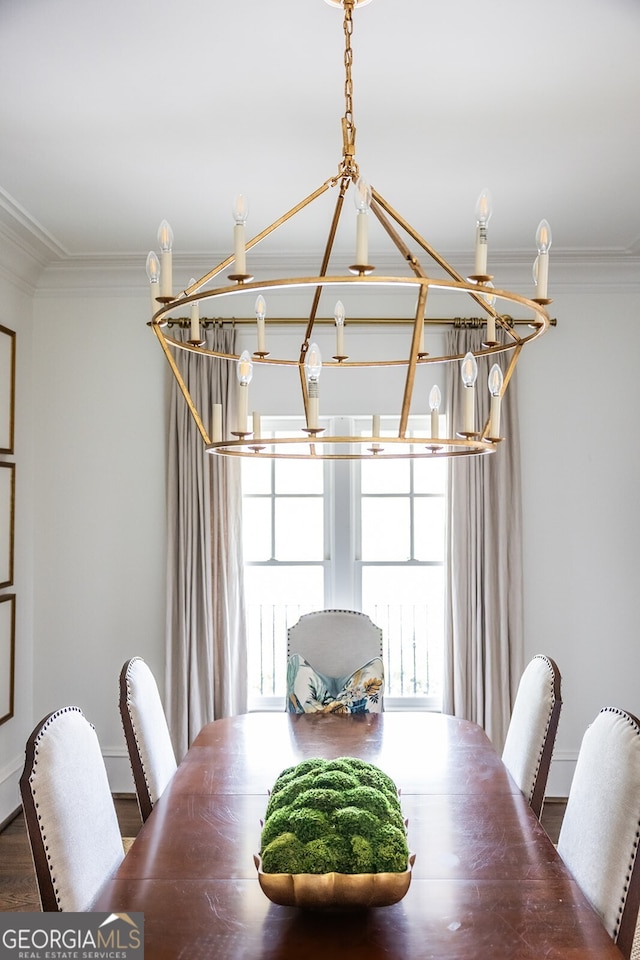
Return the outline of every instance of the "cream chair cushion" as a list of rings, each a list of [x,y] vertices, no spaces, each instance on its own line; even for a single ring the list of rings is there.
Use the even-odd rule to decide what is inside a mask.
[[[48,716],[34,731],[27,745],[27,757],[21,785],[26,821],[44,910],[79,911],[87,910],[103,883],[122,861],[124,855],[120,831],[101,750],[95,730],[78,707],[67,707]]]
[[[601,917],[607,930],[614,940],[619,941],[622,923],[626,923],[625,936],[629,949],[618,943],[628,957],[637,917],[637,893],[635,897],[635,909],[631,909],[629,890],[636,891],[638,879],[637,858],[640,823],[640,725],[635,717],[621,710],[607,707],[601,711],[586,732],[582,742],[558,841],[558,851],[583,891]],[[630,908],[633,916],[623,918]]]
[[[177,766],[166,717],[154,675],[144,660],[139,657],[134,657],[125,663],[121,671],[120,686],[120,707],[142,818],[146,818],[172,778]]]
[[[550,658],[538,654],[528,664],[521,677],[503,750],[502,759],[514,780],[539,817],[541,811],[555,737],[561,703],[560,694],[560,675],[556,665]]]
[[[324,610],[302,615],[297,623],[288,628],[288,658],[299,653],[319,673],[329,677],[347,677],[375,657],[383,658],[382,641],[382,630],[364,613],[348,610]]]

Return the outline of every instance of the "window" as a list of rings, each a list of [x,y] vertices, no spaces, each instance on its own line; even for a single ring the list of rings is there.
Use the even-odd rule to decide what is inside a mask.
[[[282,708],[286,685],[286,629],[304,613],[325,608],[357,609],[367,613],[383,632],[387,708],[424,706],[439,710],[441,703],[443,628],[443,571],[445,460],[324,461],[243,460],[244,546],[248,626],[250,706]],[[354,420],[331,425],[337,434],[369,433],[370,422]],[[300,428],[301,422],[273,420],[263,426],[264,437]]]

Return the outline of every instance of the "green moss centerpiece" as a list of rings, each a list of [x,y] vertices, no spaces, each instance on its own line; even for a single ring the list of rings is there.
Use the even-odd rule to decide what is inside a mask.
[[[358,758],[343,757],[333,760],[311,758],[283,771],[276,781],[271,792],[262,829],[260,857],[255,858],[262,890],[275,903],[308,907],[355,907],[388,905],[401,899],[409,887],[413,857],[409,857],[406,830],[396,786],[391,778],[374,765]]]

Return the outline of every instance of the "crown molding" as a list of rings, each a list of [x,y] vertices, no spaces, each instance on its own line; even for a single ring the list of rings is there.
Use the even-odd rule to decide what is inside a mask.
[[[148,285],[145,272],[145,254],[126,254],[122,255],[102,255],[70,256],[50,262],[41,267],[37,280],[35,294],[38,298],[85,295],[130,297],[148,295]],[[588,293],[640,292],[640,252],[613,250],[561,250],[554,254],[550,274],[550,284],[554,294],[583,292]],[[503,253],[492,250],[495,272],[494,283],[496,287],[522,291],[525,296],[533,293],[530,253]],[[274,277],[282,274],[282,262],[286,263],[288,276],[315,276],[318,268],[317,260],[307,254],[283,252],[279,254],[254,255],[251,267],[255,276]],[[228,252],[217,256],[174,254],[173,261],[174,289],[178,292],[181,284],[187,287],[190,276],[201,277],[211,269],[211,265],[222,261]],[[398,275],[399,260],[388,259],[375,265],[377,276]],[[337,256],[332,262],[332,270],[348,275],[348,259]],[[465,256],[444,255],[452,263],[473,269],[469,253]],[[376,295],[393,295],[393,289],[385,288]]]
[[[0,274],[36,298],[86,296],[133,297],[149,295],[145,271],[146,253],[98,254],[72,255],[16,202],[0,188]],[[553,293],[604,293],[640,291],[640,238],[627,248],[597,249],[554,249],[551,256],[550,283]],[[282,251],[265,253],[257,249],[251,252],[251,268],[255,276],[273,277],[282,276],[282,264],[286,263],[287,276],[315,276],[318,269],[317,251]],[[530,250],[504,251],[491,249],[495,287],[533,292]],[[173,272],[175,284],[187,286],[190,278],[203,276],[229,255],[229,250],[215,252],[173,253]],[[409,268],[399,256],[387,254],[376,263],[376,275],[381,276],[397,276],[400,266],[405,275]],[[462,273],[473,269],[472,250],[443,252],[442,256]],[[332,259],[332,271],[348,275],[349,257],[336,254]],[[393,289],[377,290],[377,296],[393,296]],[[426,270],[430,267],[427,254],[421,259]]]

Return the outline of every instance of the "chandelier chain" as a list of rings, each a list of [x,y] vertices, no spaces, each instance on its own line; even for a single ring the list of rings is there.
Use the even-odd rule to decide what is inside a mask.
[[[344,7],[345,13],[343,25],[345,40],[344,62],[345,72],[345,83],[344,87],[345,101],[345,113],[342,121],[343,133],[343,160],[340,172],[352,178],[357,179],[358,173],[358,167],[355,161],[355,151],[356,129],[353,114],[353,84],[352,75],[353,53],[351,42],[353,31],[353,16],[354,0],[344,0]]]

